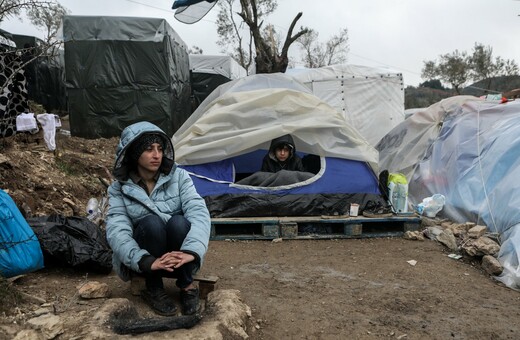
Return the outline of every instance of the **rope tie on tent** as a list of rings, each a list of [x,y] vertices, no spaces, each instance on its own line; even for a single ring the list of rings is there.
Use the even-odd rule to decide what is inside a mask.
[[[486,202],[490,217],[492,221],[492,225],[496,234],[499,235],[498,231],[492,210],[491,211],[490,203],[486,187],[484,180],[482,166],[481,158],[480,139],[480,109],[482,104],[483,103],[479,102],[477,112],[477,149],[478,153],[477,153],[479,168],[480,175]],[[479,209],[478,216],[478,220],[480,220],[481,213]],[[498,242],[501,246],[501,241],[499,236]]]

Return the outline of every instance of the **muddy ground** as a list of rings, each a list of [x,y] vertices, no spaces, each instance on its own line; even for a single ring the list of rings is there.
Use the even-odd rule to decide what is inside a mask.
[[[451,259],[445,247],[434,241],[411,241],[400,238],[372,238],[367,239],[315,240],[284,240],[278,243],[267,241],[211,241],[201,275],[218,275],[217,289],[239,289],[242,301],[251,308],[252,313],[244,327],[250,339],[520,339],[520,293],[503,286],[482,270],[478,258]],[[0,140],[0,186],[9,193],[24,213],[34,216],[44,216],[55,213],[67,216],[84,216],[85,205],[90,197],[103,197],[118,138],[90,140],[67,136],[65,130],[57,134],[57,150],[49,153],[42,139],[37,136],[18,135]],[[25,323],[46,301],[63,320],[65,331],[55,339],[88,339],[92,337],[82,326],[109,299],[82,300],[78,296],[76,287],[89,280],[108,283],[112,298],[123,297],[142,307],[139,297],[131,295],[129,284],[120,281],[114,273],[105,275],[59,266],[48,266],[43,269],[23,276],[11,283],[11,288],[37,298],[19,301],[9,298],[2,300],[0,323],[0,339],[13,339],[21,330],[31,327]],[[408,260],[417,260],[416,266],[409,264]],[[176,338],[175,331],[171,331],[170,338]],[[174,290],[172,282],[168,282],[170,289]],[[114,335],[114,339],[125,337]]]

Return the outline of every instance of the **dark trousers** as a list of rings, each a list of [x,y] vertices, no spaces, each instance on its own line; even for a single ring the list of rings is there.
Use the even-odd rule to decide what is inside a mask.
[[[158,258],[170,251],[179,251],[184,240],[191,228],[191,224],[184,216],[178,215],[173,215],[166,224],[156,215],[148,215],[139,221],[134,230],[134,238],[141,248],[145,249],[153,256]],[[190,285],[193,281],[193,262],[185,264],[171,272],[163,270],[154,271],[151,273],[144,273],[147,290],[155,289],[164,287],[162,277],[177,278],[176,286],[180,288],[184,288]]]

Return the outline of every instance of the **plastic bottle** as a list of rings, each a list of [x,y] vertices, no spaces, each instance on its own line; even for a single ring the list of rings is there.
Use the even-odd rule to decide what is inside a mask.
[[[99,203],[97,199],[98,198],[92,197],[94,198],[90,198],[86,206],[86,210],[87,216],[92,216],[97,214],[98,212]]]

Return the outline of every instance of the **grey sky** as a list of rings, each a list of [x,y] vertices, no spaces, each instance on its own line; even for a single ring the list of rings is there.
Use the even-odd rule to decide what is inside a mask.
[[[493,55],[520,62],[520,48],[516,36],[520,29],[520,1],[513,0],[311,0],[278,0],[279,7],[275,14],[269,17],[266,21],[274,24],[278,31],[285,33],[295,15],[301,11],[303,15],[297,26],[308,26],[319,32],[320,38],[323,42],[344,27],[348,28],[350,49],[347,63],[369,66],[387,67],[404,74],[404,84],[416,86],[421,82],[420,74],[424,60],[436,60],[441,54],[450,53],[455,50],[471,52],[476,41],[493,48]],[[190,26],[179,22],[174,17],[171,8],[173,0],[90,0],[86,1],[74,0],[60,0],[60,3],[69,9],[73,15],[99,15],[153,17],[165,18],[186,43],[190,47],[195,45],[203,49],[204,54],[221,54],[216,42],[217,38],[215,22],[218,10],[216,6],[204,19]],[[36,30],[26,19],[24,22],[14,19],[0,24],[1,28],[13,33],[42,37],[43,33]],[[300,52],[296,44],[291,47],[290,55],[298,59]]]

